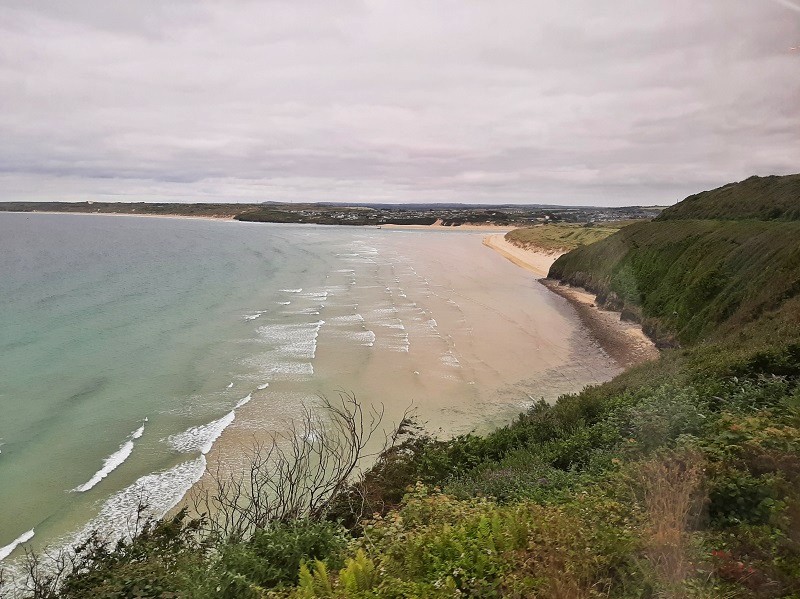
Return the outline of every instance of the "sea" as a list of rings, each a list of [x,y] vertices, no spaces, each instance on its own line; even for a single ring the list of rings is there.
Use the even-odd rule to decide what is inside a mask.
[[[582,328],[569,305],[537,283],[532,276],[481,245],[481,234],[251,223],[220,220],[89,215],[0,213],[0,566],[14,567],[26,543],[38,549],[70,546],[95,529],[111,536],[124,534],[140,502],[156,517],[168,513],[201,478],[211,462],[237,454],[258,435],[284,429],[307,407],[318,406],[321,397],[347,392],[385,413],[387,431],[410,406],[429,431],[442,436],[486,430],[507,420],[541,397],[551,402],[560,394],[611,378],[620,370]]]

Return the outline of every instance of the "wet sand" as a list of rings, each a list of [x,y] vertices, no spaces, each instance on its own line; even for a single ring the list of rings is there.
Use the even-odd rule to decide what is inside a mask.
[[[484,237],[484,245],[493,249],[515,264],[534,273],[543,285],[553,292],[566,299],[573,305],[579,318],[607,353],[623,368],[658,358],[659,352],[652,340],[646,335],[638,324],[621,320],[620,313],[599,308],[595,301],[595,295],[584,289],[567,285],[546,278],[550,267],[563,252],[536,251],[519,247],[505,240],[504,236],[499,234]]]
[[[555,293],[569,300],[574,306],[581,320],[598,340],[603,348],[624,368],[659,358],[659,351],[652,340],[646,335],[638,324],[621,320],[620,313],[603,309],[596,305],[596,295],[582,288],[563,284],[554,280],[544,279],[540,282]]]
[[[481,241],[486,232],[371,230],[354,243],[349,263],[329,274],[331,288],[347,290],[328,298],[319,317],[325,321],[318,335],[313,378],[305,381],[274,381],[265,389],[253,392],[252,401],[237,411],[236,420],[226,429],[208,456],[210,465],[216,462],[240,463],[243,448],[287,427],[287,422],[300,416],[302,404],[318,405],[318,395],[335,396],[337,389],[354,393],[365,406],[385,411],[383,431],[390,431],[412,404],[426,430],[443,438],[472,431],[485,433],[513,419],[539,398],[553,403],[559,395],[609,380],[622,369],[594,340],[567,300],[549,291],[499,253],[487,251]],[[374,334],[373,344],[351,342],[368,333]],[[281,405],[280,413],[270,408]]]

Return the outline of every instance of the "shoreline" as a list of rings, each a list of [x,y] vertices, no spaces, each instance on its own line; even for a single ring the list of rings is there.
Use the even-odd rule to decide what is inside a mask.
[[[19,211],[4,210],[0,213],[17,214],[73,215],[90,216],[118,216],[144,218],[163,218],[189,220],[200,220],[223,221],[263,224],[290,225],[343,226],[352,226],[365,229],[378,229],[420,231],[451,231],[488,232],[505,233],[514,229],[516,227],[487,224],[467,224],[448,226],[440,224],[440,220],[430,225],[412,225],[392,224],[370,225],[349,225],[313,223],[301,223],[242,221],[237,221],[234,215],[221,215],[217,216],[207,215],[155,214],[143,213],[113,212],[71,211],[37,210]]]
[[[459,225],[444,225],[439,218],[435,223],[428,225],[417,225],[389,224],[377,225],[377,228],[396,230],[421,230],[444,231],[461,231],[505,233],[515,229],[517,227],[511,226],[497,225],[485,223],[481,224],[477,224],[467,223]]]
[[[581,321],[609,355],[625,369],[639,364],[657,359],[660,353],[655,344],[644,332],[639,324],[621,320],[619,312],[599,308],[596,303],[596,295],[583,288],[570,286],[554,279],[543,278],[538,281],[554,293],[568,300],[574,307]]]
[[[236,221],[233,216],[184,215],[172,214],[154,214],[134,213],[112,212],[89,212],[67,211],[37,211],[0,211],[0,214],[4,213],[11,214],[24,214],[67,215],[72,215],[109,216],[118,216],[144,218],[164,218],[190,220]]]
[[[569,286],[556,280],[547,278],[550,267],[563,252],[536,251],[519,247],[507,241],[500,235],[493,235],[483,238],[483,244],[497,252],[516,265],[535,274],[536,280],[552,292],[566,299],[574,307],[581,322],[600,345],[621,367],[626,369],[637,364],[657,359],[660,353],[655,344],[643,331],[642,327],[635,323],[621,320],[620,313],[599,308],[596,303],[596,295],[582,288]]]
[[[483,238],[483,245],[492,249],[500,254],[512,263],[537,275],[537,280],[546,278],[550,268],[557,258],[565,252],[554,251],[552,252],[540,251],[533,251],[521,248],[507,241],[504,235],[498,234],[487,236]]]
[[[543,300],[529,306],[517,294],[530,278],[517,268],[521,266],[543,278],[559,253],[540,254],[519,249],[503,240],[502,228],[473,226],[467,227],[424,226],[417,230],[440,231],[461,231],[475,235],[378,235],[390,249],[401,249],[413,259],[409,264],[424,265],[419,274],[413,267],[404,271],[411,291],[417,283],[416,296],[431,304],[425,307],[431,320],[421,322],[417,345],[436,359],[427,359],[420,363],[428,369],[410,363],[404,371],[403,387],[422,397],[429,395],[438,400],[452,396],[457,402],[432,403],[428,408],[432,421],[440,415],[450,421],[455,417],[466,422],[475,415],[484,422],[488,411],[498,406],[509,411],[509,420],[519,412],[517,405],[508,401],[509,390],[504,386],[508,380],[528,382],[528,377],[539,377],[539,382],[530,388],[538,390],[545,385],[551,398],[610,378],[581,378],[575,374],[587,367],[583,360],[568,356],[565,344],[571,333],[578,333],[581,326],[563,310],[555,310],[551,317],[542,317],[554,306],[544,290],[538,294]],[[259,401],[240,411],[236,405],[236,425],[215,439],[207,458],[215,457],[237,445],[239,441],[252,435],[247,422],[256,420]],[[374,361],[368,362],[374,370],[364,375],[372,387],[364,387],[364,396],[378,396],[386,380],[397,372],[397,361],[407,359],[403,352],[382,367]],[[195,220],[233,220],[229,218],[202,216],[91,212],[82,213],[37,211],[32,214],[75,214],[148,218],[175,218]],[[593,377],[597,376],[604,364],[613,369],[613,357],[598,351],[589,331],[583,333],[582,351],[598,355],[598,365],[589,369]],[[469,293],[431,293],[429,281],[452,291],[467,280],[480,284],[481,295],[473,297],[474,285],[468,284]],[[494,242],[483,242],[512,262],[514,266],[497,259],[476,244],[476,235],[487,230]],[[476,368],[486,370],[478,375],[491,382],[481,388],[504,392],[491,400],[477,395]],[[362,293],[384,295],[384,289],[395,286],[394,274],[387,273],[374,290]],[[541,351],[541,358],[533,365],[542,369],[531,374],[530,368],[520,366],[530,351]],[[329,356],[340,355],[330,350],[342,343],[338,338],[320,339],[319,354],[324,356],[326,342]],[[496,339],[498,343],[490,355],[498,358],[498,365],[487,367],[485,339]],[[202,486],[197,480],[178,499],[176,505],[185,505],[193,490]],[[516,323],[508,336],[494,334],[510,320]],[[397,287],[397,302],[417,308],[406,299],[405,289]],[[513,344],[514,333],[523,330],[519,325],[531,324],[531,329]],[[453,335],[430,335],[428,329],[440,327]],[[271,394],[288,391],[276,383],[270,390]],[[341,270],[339,278],[350,278],[352,270]],[[472,385],[463,393],[457,389],[457,384]],[[554,383],[549,373],[557,371],[560,379]],[[461,327],[465,315],[473,327]],[[472,397],[472,403],[464,407],[463,397]],[[356,248],[365,255],[369,257],[368,248]],[[325,383],[325,364],[319,370]],[[194,460],[182,462],[188,469]],[[165,474],[170,469],[145,475]],[[503,416],[496,426],[502,426],[506,420]],[[424,248],[419,247],[422,237],[426,239]],[[465,365],[460,366],[454,351]],[[492,304],[495,309],[488,310],[486,304]],[[505,254],[498,249],[505,244]],[[383,333],[390,335],[391,327]],[[513,285],[505,284],[513,278]],[[329,367],[328,372],[339,371]],[[513,370],[511,378],[506,372]],[[373,325],[385,326],[376,321]],[[343,304],[342,311],[350,305]]]

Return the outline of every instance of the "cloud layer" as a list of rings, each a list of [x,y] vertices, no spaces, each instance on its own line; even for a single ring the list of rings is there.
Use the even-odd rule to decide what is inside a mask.
[[[800,9],[788,0],[652,0],[497,1],[465,0],[382,2],[346,0],[177,1],[1,0],[0,5],[0,200],[241,201],[432,201],[597,204],[672,203],[689,193],[753,175],[800,172],[800,53],[788,50],[800,42]]]

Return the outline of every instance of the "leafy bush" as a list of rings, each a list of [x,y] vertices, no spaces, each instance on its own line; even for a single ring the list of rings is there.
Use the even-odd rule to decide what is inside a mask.
[[[670,386],[661,386],[630,409],[626,419],[629,424],[627,428],[628,436],[636,441],[638,449],[647,452],[656,448],[672,444],[680,435],[687,434],[693,435],[699,433],[707,419],[707,415],[700,409],[698,393],[692,388],[678,388]]]
[[[331,566],[341,565],[340,555],[346,544],[344,529],[332,523],[300,520],[295,522],[275,523],[265,529],[259,529],[248,541],[223,545],[215,565],[213,577],[217,579],[216,591],[220,597],[245,597],[248,590],[254,587],[267,588],[297,583],[300,564],[310,560],[320,560]]]

